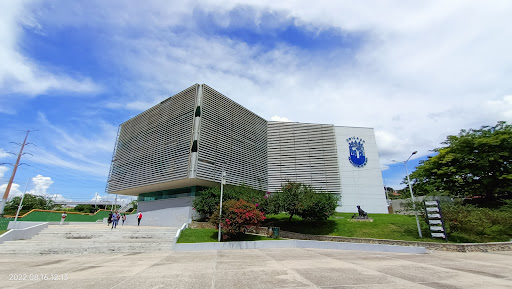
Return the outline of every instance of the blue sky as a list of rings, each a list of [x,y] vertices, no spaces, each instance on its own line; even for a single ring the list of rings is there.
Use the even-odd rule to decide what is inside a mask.
[[[38,131],[30,132],[28,146],[15,180],[13,195],[20,193],[29,179],[29,192],[71,199],[91,199],[97,194],[103,196],[118,125],[137,114],[195,83],[206,83],[266,119],[371,127],[375,129],[385,184],[397,188],[405,174],[404,166],[391,161],[407,159],[413,150],[419,152],[408,164],[410,171],[450,134],[455,134],[461,129],[492,125],[499,120],[512,121],[512,60],[509,56],[512,45],[512,30],[507,29],[512,6],[508,1],[494,1],[492,6],[476,1],[425,1],[420,4],[397,1],[372,1],[361,4],[356,1],[221,1],[62,1],[11,1],[0,2],[0,163],[13,163],[19,147],[10,142],[22,142],[26,129]],[[4,188],[11,174],[12,166],[0,164],[0,191]]]

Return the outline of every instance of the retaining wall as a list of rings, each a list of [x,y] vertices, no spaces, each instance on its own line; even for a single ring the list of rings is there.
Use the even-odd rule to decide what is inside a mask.
[[[445,243],[425,242],[407,241],[383,239],[358,238],[322,235],[311,235],[285,231],[280,231],[280,237],[292,239],[311,240],[339,242],[361,243],[372,244],[395,245],[403,246],[424,247],[430,250],[463,252],[479,252],[502,251],[512,251],[512,242],[475,243],[463,243],[459,244],[451,243]]]
[[[48,223],[39,223],[39,224],[29,227],[22,229],[16,229],[10,230],[0,236],[0,244],[6,241],[9,241],[25,239],[30,239],[34,236],[36,235],[42,230],[48,227]]]

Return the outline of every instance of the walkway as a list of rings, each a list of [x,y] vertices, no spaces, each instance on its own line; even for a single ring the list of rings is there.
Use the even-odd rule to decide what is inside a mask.
[[[92,254],[74,255],[22,256],[4,255],[0,259],[0,288],[186,288],[408,288],[512,288],[512,252],[474,253],[436,252],[429,254],[405,254],[293,248],[294,249],[268,249],[174,253],[168,252]],[[31,274],[56,274],[59,278],[66,273],[67,281],[9,281],[10,274],[23,274],[28,280]]]

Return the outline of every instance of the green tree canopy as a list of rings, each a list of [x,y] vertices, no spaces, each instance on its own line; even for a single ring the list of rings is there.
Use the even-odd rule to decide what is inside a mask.
[[[223,202],[230,200],[238,200],[242,199],[257,206],[259,211],[266,212],[265,206],[268,202],[265,192],[244,185],[240,186],[226,185],[223,192]],[[212,187],[201,192],[198,197],[195,198],[193,202],[194,209],[198,212],[205,215],[206,217],[210,217],[216,211],[220,201],[220,187]]]
[[[91,205],[78,205],[74,207],[74,211],[78,212],[89,213],[94,213],[96,211],[94,207]]]
[[[504,122],[499,122],[494,126],[484,126],[478,129],[461,130],[457,136],[450,136],[441,144],[445,145],[434,150],[437,154],[420,163],[416,170],[410,175],[415,191],[418,195],[441,194],[462,197],[480,196],[488,202],[493,202],[497,199],[510,195],[512,191],[512,126]]]
[[[22,211],[29,211],[33,209],[37,209],[50,210],[54,205],[53,201],[42,196],[29,194],[26,194],[23,200],[23,206]],[[20,196],[16,196],[7,202],[4,210],[6,215],[12,215],[16,214],[21,198]]]

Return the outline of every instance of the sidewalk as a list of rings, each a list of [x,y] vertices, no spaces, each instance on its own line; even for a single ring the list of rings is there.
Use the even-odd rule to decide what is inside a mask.
[[[17,256],[3,255],[0,261],[1,288],[192,288],[392,288],[512,288],[512,252],[472,253],[442,252],[434,252],[430,254],[411,254],[289,248],[287,249],[261,249],[249,250],[167,253],[90,254],[84,255]],[[64,273],[67,280],[29,281],[30,274],[41,276],[55,274],[60,280]],[[10,281],[10,274],[20,274],[27,277],[25,281]]]

